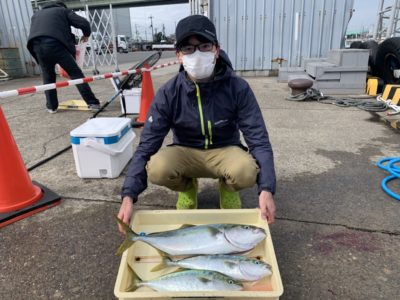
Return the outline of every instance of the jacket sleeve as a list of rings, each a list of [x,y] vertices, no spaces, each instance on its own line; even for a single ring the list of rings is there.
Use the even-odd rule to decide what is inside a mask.
[[[146,165],[152,155],[156,153],[160,148],[166,135],[168,134],[171,126],[171,112],[167,103],[167,97],[161,88],[157,93],[153,101],[142,132],[139,144],[131,162],[122,189],[121,197],[130,196],[136,202],[139,194],[147,188],[147,178]]]
[[[262,114],[253,92],[247,83],[245,83],[245,88],[241,90],[237,96],[238,102],[238,119],[239,128],[242,132],[247,145],[251,154],[256,160],[260,168],[260,172],[257,179],[258,189],[258,194],[262,191],[268,191],[274,194],[276,189],[276,181],[274,164],[273,153],[268,134]]]
[[[89,21],[83,17],[80,16],[70,9],[66,9],[67,18],[68,18],[70,25],[76,28],[78,28],[82,30],[84,36],[89,37],[91,33],[91,29]]]

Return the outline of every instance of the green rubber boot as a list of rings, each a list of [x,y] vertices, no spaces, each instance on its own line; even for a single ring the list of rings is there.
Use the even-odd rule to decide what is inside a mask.
[[[240,197],[239,192],[233,191],[228,190],[226,186],[223,182],[224,181],[220,180],[219,185],[220,204],[220,208],[223,209],[240,209],[241,207],[241,201]]]
[[[197,194],[198,186],[197,179],[193,177],[193,183],[191,188],[184,192],[178,192],[178,199],[176,205],[177,210],[186,209],[197,209],[198,204],[197,201]]]

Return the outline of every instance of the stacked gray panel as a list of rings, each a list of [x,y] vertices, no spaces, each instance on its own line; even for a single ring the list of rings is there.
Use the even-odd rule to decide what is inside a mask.
[[[306,59],[302,68],[279,68],[279,74],[278,81],[285,82],[299,78],[307,78],[313,81],[313,88],[320,90],[323,94],[363,94],[365,90],[368,67],[369,50],[365,49],[334,49],[329,51],[327,58],[315,59]]]
[[[280,65],[272,60],[276,58],[281,58],[285,59],[281,66],[290,67],[300,67],[303,59],[311,57],[326,57],[330,49],[343,47],[343,39],[353,6],[354,0],[218,0],[209,0],[209,16],[216,26],[218,37],[222,47],[228,54],[236,71],[258,71],[278,69]],[[198,2],[204,4],[202,0],[195,0],[193,5]]]
[[[366,78],[368,67],[369,50],[365,49],[334,49],[329,52],[326,60],[307,62],[305,66],[305,72],[314,79],[314,83],[313,87],[326,94],[362,94],[365,92]]]

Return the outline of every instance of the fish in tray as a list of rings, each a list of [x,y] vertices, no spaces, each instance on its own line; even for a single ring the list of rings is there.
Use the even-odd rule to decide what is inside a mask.
[[[127,292],[131,292],[142,286],[146,286],[156,291],[163,292],[173,291],[175,292],[180,291],[184,292],[215,291],[239,291],[243,289],[243,285],[239,282],[218,272],[199,270],[188,270],[171,273],[149,281],[142,281],[128,264],[128,269],[132,276],[133,277],[131,285],[128,287]]]
[[[217,271],[232,278],[233,279],[241,281],[258,281],[264,277],[272,274],[271,267],[270,265],[260,260],[240,255],[201,255],[177,260],[173,260],[167,256],[163,256],[162,262],[158,265],[154,267],[151,271],[158,271],[168,267],[172,267],[176,266],[181,268],[188,269],[204,270]]]
[[[133,231],[129,226],[117,218],[119,223],[125,228],[126,235],[125,240],[119,248],[116,254],[120,255],[136,241],[142,241],[170,255],[190,255],[213,254],[226,254],[246,252],[254,248],[260,242],[265,239],[266,235],[265,229],[249,225],[227,224],[185,225],[178,229],[144,235],[139,235]]]

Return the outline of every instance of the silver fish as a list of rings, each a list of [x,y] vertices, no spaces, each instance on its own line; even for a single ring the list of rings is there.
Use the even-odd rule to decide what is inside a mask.
[[[271,267],[270,265],[260,260],[239,255],[204,255],[200,256],[196,256],[173,261],[169,256],[164,256],[162,262],[158,265],[154,267],[151,271],[158,271],[171,266],[177,266],[181,268],[189,269],[204,270],[217,271],[232,278],[233,279],[241,281],[257,281],[264,277],[272,274]]]
[[[155,233],[142,236],[132,231],[129,226],[118,219],[118,222],[122,225],[125,230],[126,234],[125,240],[116,253],[120,255],[136,241],[142,241],[170,255],[190,255],[213,254],[225,254],[245,252],[252,249],[266,237],[265,230],[256,226],[231,224],[212,224],[193,226],[195,225],[184,225],[182,228],[178,229]]]
[[[146,281],[142,281],[128,264],[128,268],[131,273],[133,278],[132,283],[127,290],[128,292],[133,291],[142,286],[146,286],[152,289],[160,292],[169,291],[194,291],[192,292],[201,291],[239,291],[243,289],[243,287],[241,283],[217,272],[200,270],[191,270],[181,271],[165,275],[153,280]]]

